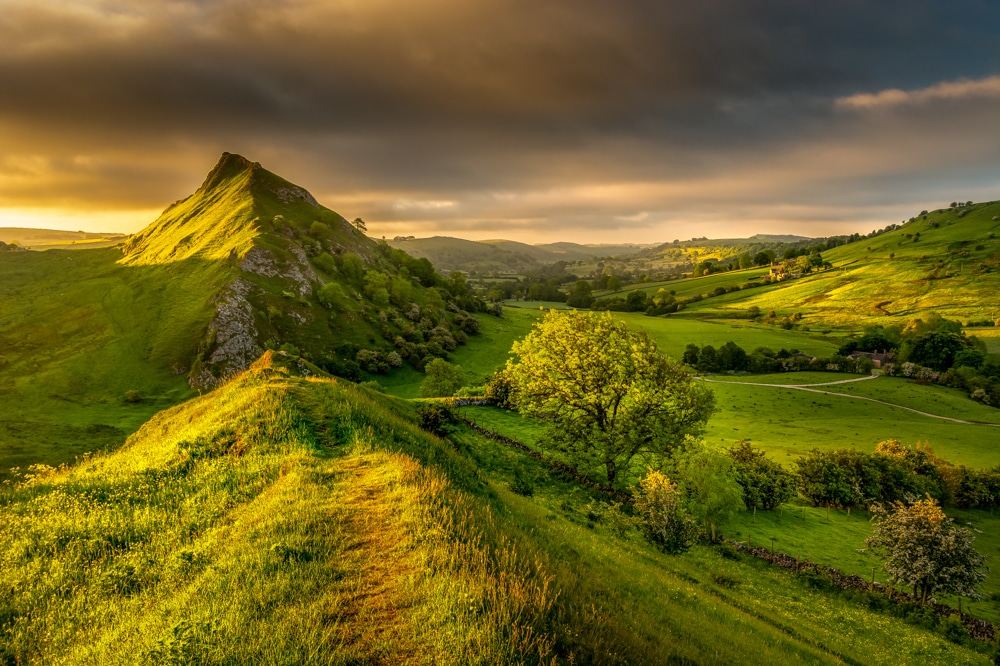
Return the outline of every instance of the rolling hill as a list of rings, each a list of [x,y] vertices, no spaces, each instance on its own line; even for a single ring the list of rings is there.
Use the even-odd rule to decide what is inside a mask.
[[[667,556],[645,543],[632,528],[615,524],[607,504],[552,474],[537,461],[463,428],[444,441],[417,428],[411,404],[319,375],[297,357],[271,352],[221,388],[156,415],[116,453],[93,457],[65,470],[36,469],[16,487],[0,486],[0,656],[8,663],[165,664],[517,663],[986,664],[986,657],[928,630],[826,591],[806,577],[768,567],[727,548],[696,547],[682,556]],[[532,480],[531,496],[510,491],[515,474]]]
[[[398,239],[388,242],[391,246],[405,251],[415,257],[428,259],[439,271],[446,272],[456,270],[467,272],[513,274],[522,273],[561,261],[570,262],[614,255],[624,256],[639,253],[646,245],[584,245],[566,242],[535,245],[507,240],[470,241],[458,238],[437,236],[428,238]]]
[[[22,248],[36,250],[55,249],[78,249],[100,247],[116,244],[124,240],[126,234],[114,233],[104,233],[77,231],[70,231],[9,227],[0,227],[0,243],[15,243]]]
[[[5,468],[35,462],[62,463],[83,452],[115,447],[154,413],[247,368],[267,348],[284,348],[356,374],[356,354],[365,349],[370,369],[408,361],[421,368],[424,357],[445,355],[463,341],[471,316],[463,310],[479,304],[458,285],[446,283],[431,267],[366,237],[339,215],[320,205],[308,192],[240,156],[225,153],[196,192],[166,209],[152,224],[117,247],[74,251],[6,252],[0,262],[0,456]]]
[[[1000,203],[995,201],[927,212],[889,232],[835,248],[823,253],[823,258],[833,264],[833,269],[812,274],[762,289],[733,293],[703,301],[692,306],[691,312],[701,315],[733,315],[752,306],[784,315],[800,311],[805,318],[803,323],[817,322],[821,325],[855,328],[870,324],[901,323],[934,312],[944,317],[964,321],[995,321],[1000,315],[996,305],[996,294],[1000,292]]]

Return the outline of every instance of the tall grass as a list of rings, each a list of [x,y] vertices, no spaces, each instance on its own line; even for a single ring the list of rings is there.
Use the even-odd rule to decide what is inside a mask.
[[[633,533],[612,528],[598,502],[569,481],[553,478],[537,461],[464,430],[447,443],[416,428],[409,403],[330,380],[296,378],[267,361],[220,389],[155,416],[118,451],[63,470],[42,469],[0,491],[0,654],[7,663],[112,664],[650,663],[981,663],[979,655],[912,626],[826,595],[789,576],[702,547],[678,559],[661,554]],[[531,477],[537,491],[528,499],[507,489],[515,472]]]

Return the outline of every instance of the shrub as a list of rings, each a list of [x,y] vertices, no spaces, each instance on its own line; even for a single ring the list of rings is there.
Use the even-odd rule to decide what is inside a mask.
[[[445,437],[453,429],[455,419],[452,413],[447,407],[427,404],[417,407],[416,414],[418,419],[418,423],[421,428],[440,437]]]
[[[139,391],[134,389],[126,391],[124,395],[124,400],[128,403],[133,404],[141,402],[142,397]]]
[[[337,271],[337,265],[333,256],[326,252],[323,252],[314,259],[314,264],[323,271],[329,275],[334,275]]]
[[[329,309],[336,309],[341,302],[346,298],[341,285],[335,282],[331,282],[320,288],[317,293],[317,298],[323,306]]]
[[[379,352],[374,350],[362,349],[357,352],[355,360],[362,369],[375,374],[383,374],[389,371],[389,365],[384,356]]]
[[[767,458],[763,451],[754,448],[748,440],[740,440],[736,446],[728,450],[729,456],[734,460],[736,469],[736,479],[742,489],[742,498],[747,509],[761,508],[767,510],[773,510],[796,495],[796,477],[779,464]]]
[[[507,409],[513,409],[515,405],[513,404],[514,393],[512,380],[504,367],[494,372],[487,381],[485,388],[485,397],[495,401],[496,406]]]
[[[509,486],[512,492],[525,497],[531,497],[534,493],[534,487],[530,479],[523,475],[520,470],[515,472],[514,479],[510,482]]]
[[[698,528],[695,520],[683,507],[683,497],[677,485],[659,471],[650,470],[640,482],[639,490],[635,502],[635,508],[641,520],[641,529],[648,540],[666,552],[671,553],[679,553],[687,549],[694,543],[698,533]]]

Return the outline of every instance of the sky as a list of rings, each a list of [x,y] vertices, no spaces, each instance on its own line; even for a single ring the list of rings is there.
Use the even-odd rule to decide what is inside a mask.
[[[695,237],[744,237],[760,232],[815,236],[868,231],[956,201],[1000,200],[1000,3],[995,0],[900,1],[714,0],[212,0],[177,2],[157,0],[0,1],[0,225],[134,233],[170,204],[194,191],[223,151],[241,154],[311,191],[320,202],[348,218],[364,218],[371,236],[448,235],[474,239],[507,238],[529,242],[650,243]]]

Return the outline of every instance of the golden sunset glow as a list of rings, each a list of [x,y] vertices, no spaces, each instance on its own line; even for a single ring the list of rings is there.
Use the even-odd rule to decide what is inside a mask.
[[[557,240],[568,234],[593,243],[628,237],[639,243],[692,235],[737,236],[765,232],[817,235],[871,230],[950,200],[990,198],[1000,186],[995,108],[1000,100],[1000,75],[989,29],[996,9],[982,6],[958,13],[917,3],[904,28],[890,10],[865,12],[866,39],[853,42],[845,26],[857,27],[849,10],[764,3],[750,13],[739,3],[677,7],[651,3],[533,3],[522,0],[400,2],[132,2],[6,2],[0,28],[0,144],[0,225],[135,232],[193,186],[221,151],[239,152],[293,178],[348,218],[363,217],[374,235],[448,234],[474,238],[513,237],[529,241]],[[946,17],[950,32],[937,30]]]

